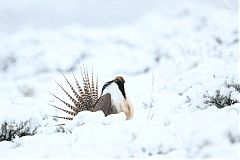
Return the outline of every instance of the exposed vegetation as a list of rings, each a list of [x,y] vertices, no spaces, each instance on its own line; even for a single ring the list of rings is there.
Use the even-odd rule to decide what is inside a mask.
[[[228,90],[228,94],[225,94],[221,93],[220,89],[216,90],[214,96],[204,95],[205,100],[204,103],[210,105],[214,105],[218,108],[223,108],[227,106],[234,105],[232,104],[238,103],[240,102],[238,98],[237,100],[234,96],[233,98],[233,93],[236,92],[240,93],[240,84],[225,84],[226,89]]]
[[[17,124],[15,121],[8,123],[10,122],[5,122],[0,125],[1,126],[0,131],[0,141],[5,141],[3,140],[10,141],[17,137],[21,137],[25,136],[34,135],[36,132],[37,127],[33,130],[31,129],[30,124],[30,120],[28,120]]]

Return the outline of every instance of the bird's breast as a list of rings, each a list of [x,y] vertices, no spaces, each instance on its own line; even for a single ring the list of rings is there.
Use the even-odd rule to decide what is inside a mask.
[[[127,99],[126,97],[125,99],[117,84],[115,83],[113,83],[108,86],[108,87],[104,89],[103,94],[103,95],[107,93],[110,93],[111,97],[111,102],[113,107],[115,107],[117,111],[117,113],[124,112],[126,114],[127,118],[127,119],[131,119],[133,115],[133,110],[132,106]]]
[[[111,83],[108,87],[104,89],[103,94],[103,95],[107,93],[110,93],[112,101],[116,104],[122,103],[121,102],[125,99],[120,90],[118,87],[119,86],[115,83]]]

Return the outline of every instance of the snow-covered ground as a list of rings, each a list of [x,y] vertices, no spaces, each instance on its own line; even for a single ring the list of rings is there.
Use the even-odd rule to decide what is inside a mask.
[[[5,8],[1,10],[0,53],[0,125],[5,122],[15,124],[28,121],[29,131],[36,133],[32,136],[17,137],[11,141],[0,141],[0,158],[239,158],[240,144],[240,91],[233,87],[227,87],[227,85],[240,84],[239,67],[240,59],[238,40],[238,2],[234,0],[226,1],[202,0],[190,1],[186,0],[150,1],[143,0],[141,5],[139,1],[113,1],[107,0],[101,1],[61,1],[55,7],[55,1],[42,2],[37,0],[35,4],[27,0],[23,0],[17,4],[6,3]],[[98,76],[100,86],[117,76],[122,75],[126,82],[126,92],[135,109],[135,114],[133,120],[125,121],[125,115],[121,113],[105,117],[101,111],[93,113],[86,111],[79,113],[73,121],[56,120],[50,116],[64,114],[47,104],[56,104],[60,103],[48,92],[64,97],[64,94],[55,81],[68,88],[67,83],[61,75],[61,71],[72,81],[71,69],[80,80],[80,66],[84,64],[90,72],[93,68],[94,74]],[[230,96],[236,103],[218,109],[213,103],[209,103],[210,97],[215,97],[218,89],[221,96]],[[66,123],[65,127],[57,126],[61,123]]]

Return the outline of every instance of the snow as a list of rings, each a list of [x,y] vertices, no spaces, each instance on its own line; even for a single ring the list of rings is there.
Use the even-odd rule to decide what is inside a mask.
[[[219,158],[234,159],[239,158],[240,140],[239,116],[240,112],[240,92],[233,87],[227,88],[224,84],[240,84],[239,68],[240,62],[238,39],[238,2],[234,0],[226,1],[201,0],[193,1],[184,0],[156,1],[145,1],[141,4],[136,1],[115,1],[106,0],[102,2],[94,1],[62,1],[57,4],[52,1],[45,2],[22,0],[18,7],[5,2],[5,8],[0,6],[0,29],[0,103],[0,125],[5,122],[17,124],[28,120],[31,131],[37,128],[35,135],[31,136],[16,137],[11,141],[0,141],[0,158],[142,158]],[[100,87],[117,76],[123,76],[126,82],[125,87],[127,96],[134,106],[134,116],[132,120],[125,121],[126,117],[124,112],[106,117],[101,111],[96,112],[82,111],[72,121],[58,120],[52,116],[65,116],[66,115],[47,104],[62,105],[49,92],[53,93],[67,101],[67,97],[55,82],[55,80],[65,88],[70,88],[61,74],[62,71],[70,82],[74,82],[71,70],[80,81],[80,69],[83,65],[98,78]],[[230,97],[238,102],[220,109],[213,104],[206,103],[209,97],[215,96],[218,89],[221,95]],[[64,6],[71,10],[70,13]],[[92,8],[91,2],[95,3]]]

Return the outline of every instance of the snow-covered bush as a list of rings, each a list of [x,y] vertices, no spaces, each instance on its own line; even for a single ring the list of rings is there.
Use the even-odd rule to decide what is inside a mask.
[[[227,83],[220,89],[218,89],[216,90],[214,96],[204,95],[204,103],[209,105],[211,106],[213,105],[217,107],[218,108],[224,108],[224,107],[232,105],[236,103],[240,103],[240,84],[227,84]]]
[[[29,98],[19,98],[12,101],[6,100],[2,100],[1,103],[2,107],[0,107],[0,111],[1,115],[0,120],[0,141],[12,141],[14,138],[33,135],[37,133],[37,129],[41,126],[44,120],[44,116],[40,110],[39,110],[37,101],[33,99]]]
[[[31,128],[31,120],[25,120],[27,121],[23,121],[19,123],[18,123],[14,121],[10,122],[4,122],[1,124],[0,125],[0,141],[4,141],[5,140],[10,141],[17,137],[19,137],[33,135],[36,133],[37,127]]]

